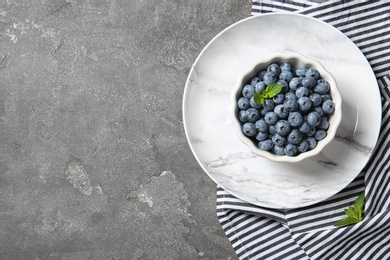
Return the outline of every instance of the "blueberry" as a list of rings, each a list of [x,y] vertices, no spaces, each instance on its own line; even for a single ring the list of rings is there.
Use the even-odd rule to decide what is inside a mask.
[[[298,77],[305,77],[305,76],[307,69],[306,67],[301,67],[297,68],[295,72]]]
[[[300,98],[304,96],[309,96],[309,89],[304,87],[299,87],[296,91],[295,93],[298,98]]]
[[[263,82],[267,85],[274,83],[277,81],[277,76],[275,74],[268,72],[266,73],[265,74],[263,80]]]
[[[288,119],[288,123],[293,127],[298,127],[303,123],[303,119],[302,115],[298,112],[290,112]]]
[[[314,93],[309,96],[309,97],[312,102],[313,106],[318,106],[322,103],[322,99],[321,95],[318,94],[318,93]]]
[[[284,147],[284,151],[287,156],[293,156],[297,154],[298,152],[297,146],[293,144],[290,143],[288,144]]]
[[[267,111],[273,111],[275,107],[275,104],[272,99],[265,99],[263,106]]]
[[[323,79],[319,79],[317,82],[317,83],[313,90],[317,93],[320,94],[325,94],[329,91],[330,87],[329,83],[325,80]]]
[[[279,120],[275,125],[275,129],[276,133],[282,136],[286,136],[290,133],[291,127],[287,120]]]
[[[255,86],[255,91],[260,93],[265,90],[266,86],[266,84],[262,81],[258,82]]]
[[[275,125],[278,120],[278,118],[276,114],[277,113],[271,112],[267,112],[265,116],[264,117],[265,122],[270,125]]]
[[[261,105],[256,103],[254,100],[254,96],[252,96],[249,101],[250,105],[250,107],[259,109],[260,107],[261,109]]]
[[[331,98],[330,94],[324,94],[322,95],[321,96],[323,101],[330,99],[331,99]]]
[[[321,117],[321,121],[320,123],[317,127],[317,129],[326,130],[329,128],[329,124],[328,117],[324,116]]]
[[[292,71],[292,67],[290,63],[285,62],[280,65],[281,71]]]
[[[294,76],[292,72],[290,71],[282,71],[279,76],[279,79],[284,81],[287,82],[291,81],[291,80]]]
[[[255,86],[261,79],[258,77],[253,77],[250,82],[250,85]]]
[[[315,108],[314,106],[314,111],[318,112],[321,116],[325,113],[324,112],[321,106],[316,106]]]
[[[242,92],[243,96],[247,98],[251,98],[254,95],[255,91],[255,90],[254,86],[250,85],[245,85],[242,90]]]
[[[318,71],[314,68],[310,68],[306,71],[305,75],[306,77],[309,76],[317,80],[318,79],[320,78],[320,75]]]
[[[312,106],[312,104],[311,100],[307,97],[303,97],[299,98],[297,102],[298,102],[299,109],[303,112],[306,112],[310,110]]]
[[[285,95],[285,99],[291,99],[297,101],[298,98],[296,96],[294,92],[288,92],[283,95]]]
[[[319,141],[325,138],[327,134],[328,133],[324,130],[317,130],[314,135],[314,138],[318,141]]]
[[[306,136],[310,137],[314,136],[314,135],[316,131],[316,127],[310,126],[310,128],[308,132],[307,131]]]
[[[286,110],[288,109],[285,109],[283,104],[278,104],[280,105],[275,106],[274,111],[277,115],[279,119],[286,119],[288,117],[289,113],[290,112]]]
[[[299,131],[302,133],[306,134],[310,131],[311,127],[307,121],[304,121],[300,127],[299,126]]]
[[[249,99],[245,97],[241,97],[238,101],[237,103],[239,108],[242,109],[246,109],[250,107],[250,101]]]
[[[325,114],[326,113],[328,114],[333,112],[334,110],[334,104],[332,100],[328,99],[329,100],[325,100],[322,105],[322,108]]]
[[[313,150],[317,145],[317,140],[313,137],[307,137],[306,140],[308,144],[308,150]]]
[[[260,113],[257,109],[253,108],[249,108],[248,110],[247,108],[247,118],[248,122],[254,123],[255,122],[260,119]]]
[[[272,98],[273,102],[277,105],[281,104],[283,103],[285,98],[284,94],[281,94],[281,93],[277,95]]]
[[[293,129],[287,137],[288,142],[292,144],[299,144],[301,142],[302,138],[302,134],[299,130],[295,129]]]
[[[264,76],[267,71],[265,70],[261,70],[258,74],[257,76],[262,80]]]
[[[267,139],[268,137],[268,133],[262,132],[258,132],[256,135],[256,140],[261,141],[263,141]]]
[[[315,86],[317,82],[316,81],[313,77],[307,76],[303,78],[301,83],[303,87],[310,88],[314,87]]]
[[[302,81],[302,79],[297,77],[294,77],[294,79],[293,77],[289,83],[289,88],[293,90],[296,90],[303,85],[301,83]]]
[[[275,76],[279,76],[280,72],[281,74],[281,69],[279,65],[275,63],[270,64],[267,68],[267,72],[270,73],[274,74]]]
[[[276,129],[275,125],[269,125],[268,132],[272,135],[276,133]]]
[[[258,147],[262,150],[268,151],[269,150],[273,148],[274,146],[274,145],[270,139],[265,139],[267,140],[261,141],[258,143]]]
[[[260,112],[261,116],[266,116],[264,115],[268,112],[264,107],[263,105],[260,109]]]
[[[275,146],[273,148],[274,153],[277,155],[281,156],[285,155],[284,148],[285,147]]]
[[[268,130],[269,125],[267,124],[263,118],[262,118],[258,120],[255,124],[256,129],[261,132],[267,132]]]
[[[284,104],[283,102],[284,108],[288,111],[296,111],[298,108],[298,104],[297,100],[292,99],[288,98],[286,100],[285,98]]]
[[[280,84],[283,86],[281,92],[282,93],[286,93],[288,90],[289,89],[288,84],[286,81],[280,79],[275,83]]]
[[[286,138],[278,134],[274,134],[272,137],[272,141],[275,146],[285,146],[287,142]]]
[[[247,136],[255,136],[257,132],[257,131],[254,124],[252,123],[245,123],[242,127],[242,129],[243,133]]]
[[[308,113],[307,122],[308,122],[310,126],[315,127],[316,127],[320,124],[321,120],[321,117],[319,113],[315,111]]]
[[[306,139],[303,139],[297,146],[298,151],[302,153],[307,151],[308,149],[308,143]]]
[[[243,123],[244,123],[248,122],[247,118],[248,114],[246,110],[240,110],[239,113],[238,118],[239,116],[239,120]]]

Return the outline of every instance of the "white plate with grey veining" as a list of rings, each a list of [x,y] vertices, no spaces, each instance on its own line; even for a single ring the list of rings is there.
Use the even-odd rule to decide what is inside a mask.
[[[381,123],[381,102],[378,86],[372,70],[367,60],[357,47],[345,36],[333,27],[321,21],[302,15],[287,13],[273,13],[248,18],[238,22],[218,34],[204,49],[195,62],[188,77],[183,98],[183,119],[188,142],[195,157],[203,169],[216,183],[235,196],[254,205],[272,208],[295,208],[311,205],[327,199],[347,186],[362,170],[371,156],[377,141]],[[335,77],[343,99],[343,119],[334,140],[317,156],[294,164],[272,162],[256,155],[244,144],[240,141],[230,120],[230,97],[238,78],[246,71],[259,55],[267,55],[284,51],[289,51],[301,53],[318,61]]]

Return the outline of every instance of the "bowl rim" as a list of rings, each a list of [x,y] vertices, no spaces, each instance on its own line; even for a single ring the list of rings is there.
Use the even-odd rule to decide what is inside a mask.
[[[299,162],[307,158],[312,157],[320,153],[326,145],[328,145],[334,138],[342,118],[342,98],[335,79],[333,76],[319,61],[297,52],[286,51],[284,52],[276,52],[273,54],[266,57],[262,57],[253,62],[237,81],[236,85],[231,94],[231,102],[230,117],[238,136],[241,141],[249,147],[251,151],[257,155],[261,156],[275,162]],[[238,98],[241,93],[241,89],[247,81],[255,75],[260,69],[265,67],[274,62],[291,62],[293,59],[298,66],[315,67],[323,78],[330,84],[330,94],[335,105],[335,110],[329,120],[330,127],[327,131],[327,136],[323,139],[319,141],[314,149],[300,154],[296,156],[277,155],[267,151],[260,150],[254,143],[255,142],[243,134],[241,128],[241,123],[238,119],[237,115],[239,109],[237,105]]]

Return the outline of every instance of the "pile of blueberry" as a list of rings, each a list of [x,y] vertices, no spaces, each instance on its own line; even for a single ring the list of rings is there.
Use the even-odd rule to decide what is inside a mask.
[[[317,146],[317,142],[325,138],[329,127],[329,119],[334,110],[334,104],[329,92],[330,86],[328,82],[322,78],[318,71],[312,67],[300,67],[296,68],[292,67],[290,63],[271,63],[266,69],[262,70],[242,87],[242,96],[239,97],[237,104],[239,108],[238,117],[242,124],[242,132],[248,137],[258,144],[258,148],[280,155],[294,156],[313,149]],[[282,84],[281,92],[271,98],[265,98],[262,104],[256,103],[255,92],[262,93],[270,84]]]

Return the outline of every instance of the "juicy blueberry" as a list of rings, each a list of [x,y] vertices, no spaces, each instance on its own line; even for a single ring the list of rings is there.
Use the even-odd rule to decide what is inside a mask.
[[[300,143],[302,139],[302,135],[300,131],[296,129],[293,129],[287,137],[288,142],[292,144],[298,144]]]
[[[286,145],[284,149],[285,154],[288,156],[293,156],[297,154],[298,150],[296,145],[290,143]]]
[[[288,117],[289,113],[290,112],[286,109],[285,109],[283,104],[278,104],[280,105],[275,106],[274,111],[280,120],[281,119],[286,119]]]
[[[258,82],[255,86],[255,91],[260,93],[265,90],[266,86],[266,84],[262,81]]]
[[[302,153],[307,151],[308,149],[308,143],[306,139],[303,139],[297,146],[298,151]]]
[[[268,72],[266,73],[265,74],[263,80],[263,82],[267,85],[274,83],[277,81],[277,77],[274,73]]]
[[[333,112],[334,110],[334,105],[333,101],[329,99],[330,100],[325,100],[322,105],[322,108],[325,114],[326,113],[328,114]]]
[[[299,98],[297,102],[298,102],[299,108],[302,112],[306,112],[310,110],[312,106],[312,104],[311,100],[307,97],[304,96],[304,97]]]
[[[238,116],[240,121],[243,123],[247,122],[247,111],[245,110],[240,110]]]
[[[261,132],[267,132],[268,130],[269,125],[267,124],[263,118],[262,118],[258,120],[255,124],[256,129]]]
[[[296,90],[295,95],[299,98],[306,96],[309,96],[309,89],[304,87],[300,87]]]
[[[270,139],[265,139],[267,140],[261,141],[258,143],[258,147],[262,150],[269,150],[273,148],[274,146],[274,145]]]
[[[308,144],[308,150],[310,150],[314,149],[317,145],[317,140],[313,137],[307,137],[306,140]]]
[[[315,134],[314,133],[314,138],[318,141],[319,141],[325,138],[327,134],[328,133],[324,130],[317,130]]]
[[[293,77],[289,83],[289,88],[292,90],[296,90],[303,85],[300,83],[302,82],[302,78],[294,77],[294,79]]]
[[[318,71],[314,68],[310,68],[306,71],[305,75],[306,77],[309,76],[317,80],[318,78],[319,80],[320,75]]]
[[[268,133],[264,132],[258,132],[256,136],[256,140],[261,141],[266,140],[268,137]]]
[[[288,123],[293,127],[298,127],[303,123],[303,119],[302,115],[298,112],[291,112],[289,115],[288,119]]]
[[[237,104],[238,102],[238,107],[241,109],[248,109],[250,106],[250,101],[249,99],[245,97],[241,97],[238,101]]]
[[[278,119],[277,115],[275,114],[277,113],[271,112],[267,112],[265,116],[264,117],[266,123],[270,125],[275,125],[277,123]]]
[[[305,77],[305,76],[307,69],[306,67],[300,67],[296,69],[296,75],[299,77]]]
[[[319,113],[315,111],[308,113],[307,122],[308,122],[310,126],[315,127],[319,125],[321,121],[321,117]]]
[[[274,74],[275,76],[279,76],[280,72],[281,74],[281,69],[279,65],[275,63],[270,64],[267,68],[267,72]]]
[[[316,81],[313,77],[307,76],[303,78],[301,83],[303,87],[310,88],[314,87],[315,86],[317,82]]]
[[[279,120],[275,125],[275,129],[276,133],[282,136],[286,136],[290,133],[291,127],[287,120]]]
[[[246,123],[242,126],[242,130],[243,132],[246,136],[255,136],[257,132],[254,124],[252,123]]]
[[[247,120],[252,123],[253,123],[260,119],[260,111],[259,113],[258,109],[254,108],[251,108],[247,109]]]
[[[325,80],[323,79],[319,79],[317,82],[317,83],[313,90],[317,93],[320,94],[325,94],[329,91],[330,87],[329,83]]]
[[[272,137],[272,141],[275,146],[285,146],[287,142],[286,138],[278,134],[274,134]]]
[[[245,85],[242,90],[242,95],[247,98],[251,98],[254,94],[255,93],[255,89],[254,86],[250,85]]]
[[[261,79],[258,77],[253,77],[250,82],[250,85],[255,86]]]

